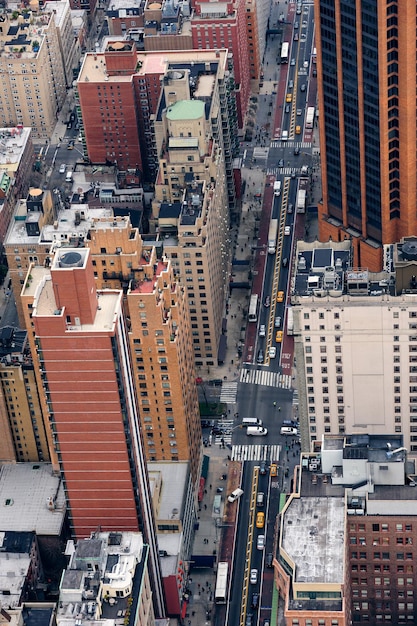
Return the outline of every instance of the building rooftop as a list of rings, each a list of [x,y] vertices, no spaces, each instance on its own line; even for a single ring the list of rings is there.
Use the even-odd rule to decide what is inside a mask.
[[[294,293],[301,296],[327,294],[328,290],[334,295],[343,293],[345,284],[344,275],[347,269],[351,267],[351,243],[347,242],[336,243],[332,242],[326,243],[322,243],[316,242],[312,243],[298,242],[297,247],[296,269],[294,285]]]
[[[218,72],[221,78],[227,69],[227,56],[228,52],[225,48],[217,50],[193,50],[193,60],[190,60],[190,53],[186,50],[171,51],[137,52],[137,58],[136,75],[143,76],[154,74],[164,75],[171,69],[188,69],[192,78],[207,72],[207,63],[212,74]],[[87,53],[84,57],[83,63],[78,78],[78,82],[131,82],[132,75],[120,76],[107,75],[104,52],[100,53]],[[208,81],[204,79],[204,85]]]
[[[294,577],[294,582],[342,584],[344,580],[343,566],[344,560],[344,530],[345,508],[343,497],[306,497],[292,498],[283,516],[282,547],[295,564]]]
[[[181,120],[196,119],[201,118],[204,114],[204,102],[200,100],[180,100],[169,106],[166,112],[167,118],[170,120]]]
[[[33,266],[27,276],[23,289],[24,295],[34,295],[33,316],[65,316],[65,305],[56,301],[55,295],[52,283],[51,272],[49,268]],[[107,332],[113,330],[121,305],[122,292],[118,290],[97,291],[98,307],[92,324],[83,323],[76,326],[67,326],[67,332],[92,332],[102,331]],[[51,268],[64,271],[72,270],[76,267],[85,267],[90,250],[85,248],[58,248],[52,261]]]
[[[6,170],[9,174],[17,170],[31,135],[31,129],[29,128],[19,126],[14,128],[0,128],[0,168]]]
[[[16,60],[20,63],[27,59],[33,59],[37,57],[45,39],[45,31],[48,29],[53,13],[47,10],[42,12],[32,12],[28,10],[27,12],[20,12],[16,19],[13,19],[12,14],[7,14],[7,19],[3,26],[3,30],[0,39],[3,43],[2,49],[0,53],[0,57],[9,61]]]
[[[37,535],[43,535],[60,536],[64,521],[66,508],[64,492],[60,477],[53,473],[52,465],[45,463],[20,463],[16,464],[5,464],[1,467],[0,476],[0,529],[4,530],[25,531],[35,531]]]
[[[166,520],[169,519],[181,519],[183,513],[184,499],[189,477],[189,462],[156,462],[148,463],[148,470],[152,492],[155,487],[155,479],[152,474],[162,474],[162,485],[158,507],[158,518]]]
[[[103,626],[104,622],[112,626],[123,625],[133,594],[124,594],[125,590],[132,589],[135,580],[142,581],[147,558],[147,547],[143,545],[142,533],[124,532],[95,533],[90,539],[80,540],[75,547],[72,541],[68,543],[66,553],[70,558],[69,566],[64,572],[61,583],[57,621],[58,626],[75,626],[84,621],[92,626]]]
[[[20,553],[0,552],[0,587],[2,591],[2,607],[7,610],[7,608],[16,608],[19,606],[22,594],[31,564],[31,560],[28,553]]]

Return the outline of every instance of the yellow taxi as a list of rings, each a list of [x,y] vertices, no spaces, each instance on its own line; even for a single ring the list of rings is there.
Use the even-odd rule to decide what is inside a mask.
[[[287,103],[291,103],[292,101],[292,95],[291,93],[287,93],[286,96],[286,101]]]
[[[256,527],[259,528],[263,528],[264,526],[265,520],[265,516],[264,512],[258,512],[256,516]]]
[[[300,133],[301,135],[301,126],[299,125],[298,124],[295,128],[295,133],[299,135]]]
[[[279,331],[276,332],[276,341],[277,343],[281,343],[282,341],[283,333],[284,332],[279,330]]]
[[[277,296],[277,301],[278,303],[282,303],[284,300],[284,292],[282,291],[278,291]]]
[[[276,477],[278,474],[278,468],[277,464],[271,464],[270,467],[270,476],[272,477]]]

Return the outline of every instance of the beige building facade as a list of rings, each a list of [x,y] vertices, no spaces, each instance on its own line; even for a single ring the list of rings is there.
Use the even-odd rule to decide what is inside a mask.
[[[297,248],[297,265],[291,299],[296,362],[299,370],[300,420],[306,445],[326,434],[341,434],[345,433],[377,435],[387,432],[403,435],[404,445],[412,455],[417,455],[417,294],[413,281],[417,267],[415,260],[407,258],[407,246],[413,250],[414,240],[395,245],[390,271],[373,274],[365,269],[352,268],[350,243],[306,244],[300,241]]]
[[[198,77],[195,82],[195,100],[189,90],[194,80],[188,69],[168,72],[164,78],[160,106],[154,121],[156,146],[160,158],[153,205],[153,215],[165,253],[172,261],[175,272],[186,289],[191,323],[194,356],[197,369],[206,372],[218,359],[229,264],[229,220],[226,179],[223,152],[212,125],[220,121],[218,116],[220,108],[218,86],[215,75],[209,73]]]
[[[0,37],[0,74],[2,86],[0,93],[0,126],[15,126],[20,125],[32,128],[33,139],[44,140],[49,138],[56,123],[56,116],[62,105],[66,94],[66,85],[64,65],[60,49],[59,38],[54,13],[47,10],[41,11],[22,10],[3,14],[4,20]]]

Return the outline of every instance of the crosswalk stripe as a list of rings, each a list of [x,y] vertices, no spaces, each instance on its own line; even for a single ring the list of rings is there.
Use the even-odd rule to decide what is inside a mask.
[[[229,403],[231,404],[236,402],[236,399],[238,383],[236,382],[223,382],[220,397],[220,402]]]
[[[292,141],[294,140],[287,141],[273,140],[270,144],[271,149],[272,148],[283,148],[287,147],[289,148],[293,148],[297,146],[301,149],[310,149],[312,146],[312,142],[308,142]]]
[[[290,375],[283,374],[269,371],[243,368],[240,375],[240,381],[244,383],[265,386],[277,387],[287,389],[291,389],[292,379]]]
[[[279,461],[281,449],[281,445],[270,445],[266,444],[264,445],[260,444],[254,445],[239,444],[232,447],[231,456],[231,460],[240,461],[263,461],[261,460],[270,461]]]

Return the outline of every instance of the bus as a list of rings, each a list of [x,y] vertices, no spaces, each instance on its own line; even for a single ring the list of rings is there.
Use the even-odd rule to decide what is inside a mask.
[[[228,586],[228,562],[218,562],[217,573],[215,592],[215,604],[226,604],[227,600]]]
[[[284,42],[282,43],[281,52],[281,58],[280,60],[281,64],[288,63],[289,49],[289,44],[288,42]]]
[[[250,301],[249,312],[248,321],[251,322],[257,322],[259,305],[259,298],[257,294],[252,294],[251,297]]]
[[[276,250],[277,235],[278,229],[278,220],[276,219],[271,219],[270,224],[268,236],[268,253],[271,254],[275,254]]]
[[[293,311],[292,307],[288,307],[287,312],[287,335],[293,335],[294,331],[294,324]]]
[[[296,213],[305,213],[307,200],[307,193],[309,189],[309,178],[303,177],[298,179],[298,187],[296,201]]]
[[[314,125],[315,111],[315,107],[308,107],[306,116],[305,127],[307,129],[312,129]]]

